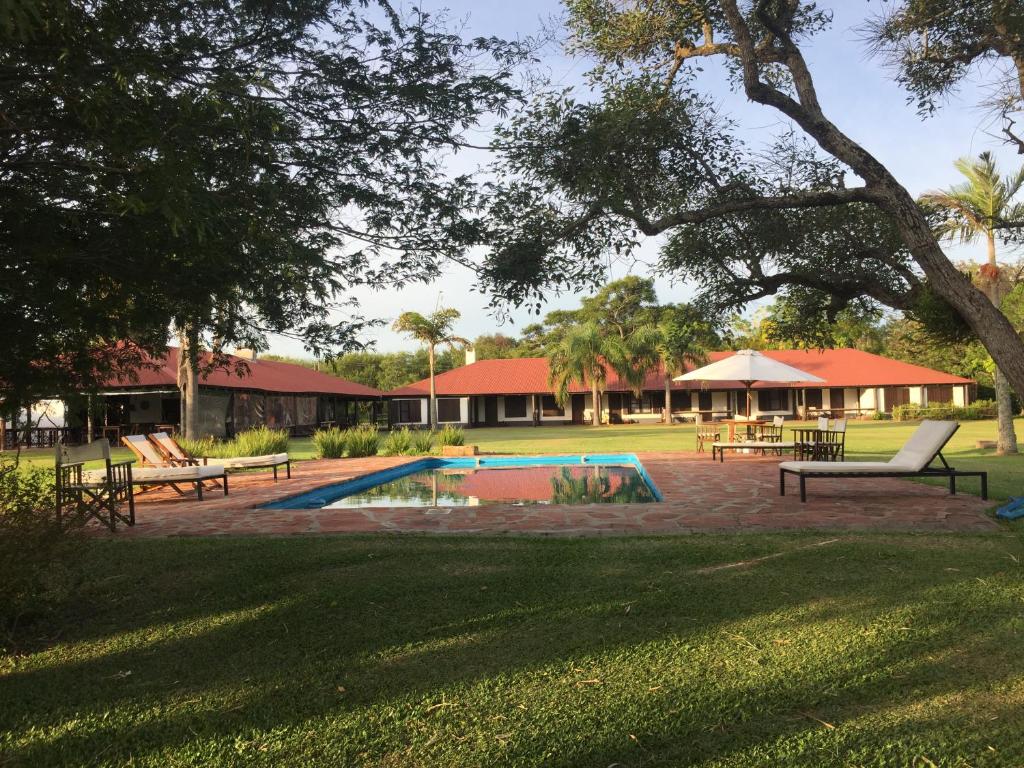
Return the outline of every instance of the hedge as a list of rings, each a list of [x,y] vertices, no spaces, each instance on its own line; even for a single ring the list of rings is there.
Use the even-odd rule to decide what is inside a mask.
[[[892,408],[892,420],[897,421],[906,421],[926,419],[949,420],[961,421],[991,419],[996,417],[997,413],[996,402],[989,400],[978,400],[966,406],[958,406],[951,403],[933,404],[926,406],[911,404],[896,406]]]

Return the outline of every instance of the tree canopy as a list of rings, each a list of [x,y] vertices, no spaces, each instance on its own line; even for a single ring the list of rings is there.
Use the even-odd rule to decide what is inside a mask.
[[[887,168],[825,113],[802,47],[830,23],[830,14],[805,0],[731,0],[664,2],[657,0],[569,0],[568,22],[575,51],[597,61],[589,76],[599,98],[583,102],[564,89],[552,89],[507,123],[496,145],[504,154],[491,206],[493,251],[481,275],[498,296],[520,304],[537,303],[547,290],[570,289],[597,279],[609,254],[630,254],[644,236],[664,236],[657,269],[698,283],[701,304],[719,309],[782,293],[801,305],[804,313],[834,320],[842,310],[865,301],[905,311],[922,320],[942,319],[951,328],[959,324],[981,339],[1017,388],[1024,391],[1024,345],[1009,321],[951,262],[932,231],[933,220]],[[722,60],[734,83],[750,100],[781,115],[786,126],[767,152],[759,152],[747,145],[701,79],[706,58]],[[999,20],[985,14],[979,24],[995,25]]]
[[[380,288],[435,276],[440,259],[457,256],[479,235],[466,214],[473,191],[469,179],[445,172],[446,155],[462,145],[462,134],[486,113],[501,112],[514,94],[507,77],[519,49],[491,39],[463,40],[425,13],[401,14],[384,0],[370,4],[345,0],[309,0],[272,4],[222,0],[145,4],[108,0],[75,4],[29,0],[0,20],[0,324],[8,338],[0,368],[5,396],[17,401],[86,386],[108,364],[137,365],[140,350],[159,351],[173,322],[216,344],[263,348],[268,332],[295,334],[314,353],[353,346],[365,321],[357,308],[344,305],[347,288],[368,283]]]

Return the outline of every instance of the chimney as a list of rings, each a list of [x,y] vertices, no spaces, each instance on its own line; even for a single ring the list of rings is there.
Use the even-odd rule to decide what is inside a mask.
[[[476,362],[476,356],[475,347],[471,346],[467,346],[465,350],[465,365],[470,365]]]
[[[239,348],[234,351],[235,356],[243,359],[255,361],[257,358],[257,353],[255,350],[247,348]]]

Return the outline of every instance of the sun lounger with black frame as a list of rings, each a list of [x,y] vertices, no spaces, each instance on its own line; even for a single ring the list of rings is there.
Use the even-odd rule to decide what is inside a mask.
[[[278,470],[282,465],[286,471],[286,477],[291,479],[289,454],[284,453],[247,457],[232,457],[228,458],[208,457],[196,457],[191,455],[182,448],[174,438],[165,432],[158,432],[149,435],[149,439],[162,456],[170,462],[181,464],[187,463],[204,465],[212,461],[229,471],[234,470],[265,468],[272,468],[275,482],[278,478]]]
[[[960,426],[956,422],[924,420],[896,455],[887,462],[825,461],[790,461],[779,464],[780,495],[785,495],[785,482],[787,473],[799,477],[801,502],[806,502],[806,481],[808,477],[819,478],[941,477],[948,479],[950,494],[956,494],[956,477],[980,477],[982,499],[988,499],[987,471],[959,471],[950,466],[942,454],[942,450]],[[942,464],[938,467],[931,466],[936,459]]]

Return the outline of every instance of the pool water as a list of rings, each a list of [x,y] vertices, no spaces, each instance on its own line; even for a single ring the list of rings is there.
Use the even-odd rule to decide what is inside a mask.
[[[536,505],[541,504],[647,503],[659,501],[659,497],[643,468],[634,456],[624,456],[622,463],[588,461],[586,457],[560,457],[556,460],[490,459],[481,461],[462,459],[430,459],[345,482],[265,505],[270,508],[299,509],[335,509],[369,507],[464,507],[491,504]]]

